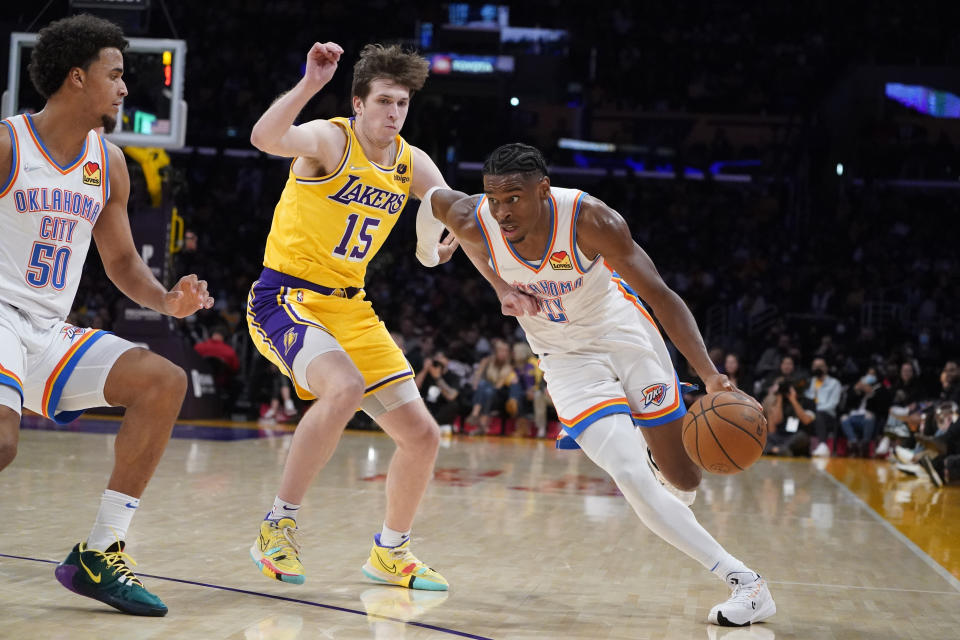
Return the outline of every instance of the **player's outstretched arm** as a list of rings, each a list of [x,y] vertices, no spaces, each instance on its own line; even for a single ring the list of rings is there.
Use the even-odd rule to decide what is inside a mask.
[[[207,292],[207,283],[192,274],[181,279],[169,293],[156,278],[137,252],[131,233],[127,212],[127,204],[130,188],[129,177],[123,152],[109,141],[106,146],[110,161],[110,197],[100,214],[93,229],[93,235],[107,275],[112,282],[129,298],[140,305],[174,317],[185,317],[203,308],[211,308],[214,302]]]
[[[451,232],[441,241],[445,228],[442,223],[435,219],[428,205],[419,207],[416,221],[417,245],[416,254],[419,261],[425,266],[432,267],[450,260],[459,245],[459,239]],[[411,146],[413,180],[411,184],[411,194],[423,203],[428,193],[432,190],[449,188],[438,168],[428,154],[416,146]]]
[[[304,76],[291,90],[276,100],[264,113],[253,127],[250,138],[252,144],[263,152],[286,157],[307,157],[317,159],[324,167],[336,161],[346,142],[345,134],[336,126],[325,121],[314,121],[297,126],[293,123],[307,102],[329,82],[336,70],[343,49],[335,43],[329,42],[324,44],[315,43],[308,52]]]
[[[587,196],[577,223],[577,240],[580,248],[588,258],[600,254],[609,266],[621,276],[652,309],[671,340],[685,357],[705,384],[708,392],[730,391],[735,389],[726,376],[719,373],[710,359],[695,320],[684,302],[663,280],[649,256],[633,239],[627,223],[618,213],[599,200]]]
[[[515,316],[534,315],[539,311],[539,306],[535,298],[520,291],[503,280],[492,268],[490,257],[483,235],[476,222],[475,209],[482,195],[468,196],[461,192],[448,189],[438,189],[429,192],[422,206],[456,236],[468,257],[476,268],[493,287],[501,303],[501,310],[504,315]]]

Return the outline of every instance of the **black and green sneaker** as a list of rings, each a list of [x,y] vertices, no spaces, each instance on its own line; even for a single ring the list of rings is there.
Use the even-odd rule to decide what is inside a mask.
[[[55,574],[61,584],[75,593],[101,601],[125,613],[146,616],[165,616],[168,610],[165,604],[156,596],[148,591],[127,565],[126,560],[135,566],[136,562],[128,555],[123,552],[124,542],[119,540],[103,551],[87,549],[85,541],[77,544],[65,560],[56,567]]]

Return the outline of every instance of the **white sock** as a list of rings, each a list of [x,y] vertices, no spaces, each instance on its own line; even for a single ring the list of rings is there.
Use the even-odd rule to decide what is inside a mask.
[[[402,532],[391,529],[384,522],[380,536],[380,546],[387,547],[394,547],[404,543],[410,537],[411,531]]]
[[[109,489],[104,491],[96,519],[86,543],[87,548],[103,551],[116,542],[125,540],[126,534],[133,516],[140,503],[139,499]]]
[[[278,521],[283,518],[289,518],[296,521],[299,509],[301,505],[297,504],[290,504],[277,496],[270,512],[266,515],[264,519]]]
[[[634,426],[629,416],[624,414],[615,414],[599,419],[576,438],[585,454],[609,474],[643,523],[658,536],[714,573],[722,565],[727,573],[745,567],[728,553],[697,521],[693,512],[659,483],[646,463],[643,436]],[[726,580],[726,573],[720,578]]]
[[[737,585],[751,582],[756,579],[757,574],[751,570],[738,559],[727,553],[722,559],[718,560],[711,570],[714,575],[732,587]]]

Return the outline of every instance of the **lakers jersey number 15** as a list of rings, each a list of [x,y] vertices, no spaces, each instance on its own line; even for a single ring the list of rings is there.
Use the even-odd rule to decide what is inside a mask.
[[[353,129],[353,118],[334,118],[329,121],[343,128],[347,136],[346,149],[336,169],[324,177],[306,177],[295,175],[292,164],[287,182],[276,208],[265,251],[264,266],[327,287],[362,287],[367,265],[383,244],[396,222],[409,196],[413,170],[409,145],[398,135],[396,139],[397,151],[393,166],[380,166],[366,157]]]

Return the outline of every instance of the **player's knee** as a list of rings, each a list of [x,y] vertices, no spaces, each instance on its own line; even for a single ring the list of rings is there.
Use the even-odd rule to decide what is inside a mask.
[[[426,451],[434,454],[439,450],[440,436],[440,430],[435,420],[432,419],[425,422],[421,428],[420,435],[420,446]]]
[[[17,455],[17,441],[8,439],[0,439],[0,470],[2,470],[11,464]]]
[[[440,432],[435,420],[431,418],[427,418],[408,424],[401,434],[397,434],[395,440],[399,446],[409,451],[414,451],[426,456],[434,456],[439,449]]]
[[[326,401],[334,402],[345,407],[354,408],[358,407],[362,403],[365,387],[363,376],[357,373],[347,373],[325,381],[322,392],[318,397],[322,397]]]
[[[0,429],[0,471],[7,466],[14,460],[17,454],[19,432],[18,431],[19,425],[16,423],[15,428],[9,429],[6,428]],[[17,423],[19,422],[19,416],[11,410],[7,410],[17,419]],[[5,414],[0,420],[7,423],[7,417]],[[0,407],[0,411],[6,409],[5,407]]]
[[[164,360],[164,364],[158,372],[156,384],[160,393],[165,397],[182,401],[185,396],[187,390],[188,380],[187,375],[183,368],[168,361]]]

